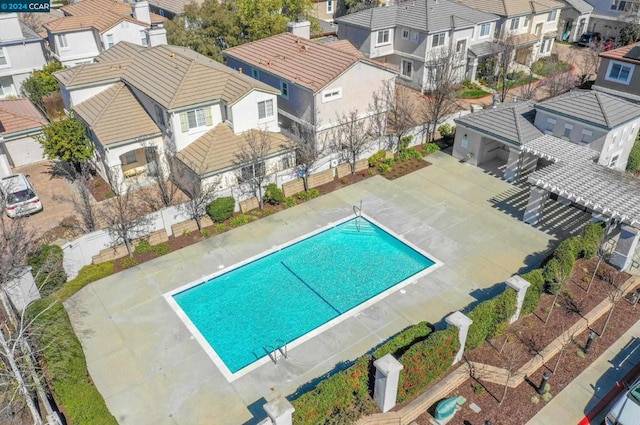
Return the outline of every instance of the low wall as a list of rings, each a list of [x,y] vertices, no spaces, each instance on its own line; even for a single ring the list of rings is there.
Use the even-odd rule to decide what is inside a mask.
[[[314,188],[330,182],[334,180],[335,176],[334,169],[330,168],[330,169],[322,172],[309,175],[308,180],[308,184],[309,188]]]
[[[304,184],[303,179],[300,178],[295,180],[288,182],[282,185],[283,192],[285,197],[289,197],[301,192],[304,191]]]

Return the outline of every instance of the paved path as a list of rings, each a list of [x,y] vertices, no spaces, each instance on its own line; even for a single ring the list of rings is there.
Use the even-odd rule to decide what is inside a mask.
[[[634,353],[629,356],[632,349],[640,344],[640,320],[591,364],[588,368],[569,384],[533,418],[526,425],[546,425],[557,424],[576,425],[582,421],[584,417],[596,407],[600,402],[633,367],[640,362],[640,348],[636,349]],[[606,407],[591,420],[591,424],[601,424],[608,410]]]

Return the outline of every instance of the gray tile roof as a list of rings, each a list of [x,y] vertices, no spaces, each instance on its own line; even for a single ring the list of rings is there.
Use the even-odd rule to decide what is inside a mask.
[[[590,4],[584,0],[562,0],[570,6],[575,9],[582,14],[592,12],[595,8]]]
[[[487,41],[476,44],[469,47],[468,52],[471,56],[478,57],[482,57],[486,56],[491,55],[498,52],[500,48],[495,42],[490,42]]]
[[[629,121],[640,117],[640,106],[634,104],[620,98],[597,91],[585,90],[575,90],[537,104],[535,108],[541,110],[562,115],[584,122],[592,124],[608,129],[614,128]]]
[[[395,6],[381,7],[376,7],[341,17],[335,20],[340,24],[348,24],[371,29],[372,31],[399,26],[416,29],[430,33],[445,31],[454,28],[461,28],[473,26],[479,23],[494,21],[499,18],[495,15],[487,13],[450,0],[414,0],[416,1],[401,3]]]
[[[499,105],[494,109],[486,109],[455,119],[456,124],[461,124],[467,127],[488,135],[516,146],[526,143],[543,135],[543,133],[534,126],[533,123],[535,112],[533,102],[515,102]]]

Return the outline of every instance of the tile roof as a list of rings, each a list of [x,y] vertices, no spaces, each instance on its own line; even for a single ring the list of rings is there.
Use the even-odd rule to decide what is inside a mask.
[[[111,12],[123,16],[132,16],[132,3],[126,2],[119,0],[84,0],[68,4],[60,9],[68,16],[92,15],[101,14],[105,12]],[[157,14],[151,13],[150,16],[152,25],[164,22],[167,19]]]
[[[297,37],[288,32],[224,50],[223,55],[230,56],[257,67],[262,68],[275,75],[316,92],[320,90],[357,62],[362,61],[380,67],[384,66],[365,58],[353,48],[348,48],[345,42],[337,45],[333,43],[316,43],[310,40]]]
[[[16,99],[14,100],[0,100],[0,134],[7,136],[10,134],[39,128],[49,123],[39,110],[27,99]]]
[[[623,57],[632,50],[635,46],[640,48],[640,42],[636,42],[638,43],[633,43],[619,48],[604,52],[600,53],[599,56],[603,58],[614,59],[620,61],[627,62],[635,64],[640,64],[640,60],[628,58]]]
[[[50,33],[57,33],[73,31],[79,31],[87,29],[95,29],[101,33],[113,27],[122,21],[126,21],[138,24],[144,26],[149,26],[145,22],[138,21],[133,18],[128,16],[124,16],[111,12],[104,12],[94,15],[86,15],[70,16],[46,23],[44,26]]]
[[[334,41],[325,42],[324,45],[343,52],[356,57],[365,58],[364,54],[363,54],[352,44],[347,40],[332,40]]]
[[[112,47],[106,50],[99,55],[93,59],[97,62],[111,61],[130,58],[134,56],[139,52],[145,49],[143,46],[128,42],[122,41],[116,44]]]
[[[131,58],[121,60],[106,62],[79,65],[75,67],[61,70],[54,73],[55,78],[68,88],[72,87],[118,79],[122,76],[128,65],[134,60]]]
[[[453,28],[461,28],[473,26],[479,23],[498,20],[497,16],[483,11],[489,9],[483,8],[475,9],[454,1],[446,0],[414,0],[416,1],[401,3],[393,6],[383,7],[377,7],[346,15],[335,20],[339,24],[343,23],[375,30],[401,26],[415,29],[431,33],[443,31]]]
[[[201,5],[203,2],[203,0],[149,0],[149,4],[153,5],[160,9],[166,10],[177,15],[183,14],[185,5],[186,5],[192,2],[196,3],[197,5]]]
[[[112,144],[157,135],[161,135],[161,131],[132,93],[123,83],[116,83],[111,87],[74,107],[75,113],[87,123],[103,146],[107,146]]]
[[[459,2],[475,9],[481,10],[501,16],[505,17],[529,15],[533,13],[541,13],[550,11],[556,9],[561,9],[565,7],[565,4],[556,0],[536,0],[532,1],[528,0],[458,0]]]
[[[535,112],[533,102],[524,101],[497,105],[499,106],[494,109],[490,108],[475,112],[456,119],[455,120],[456,124],[460,124],[517,146],[542,136],[543,133],[533,125]]]
[[[582,14],[592,12],[595,8],[585,0],[562,0],[570,6],[575,9]]]
[[[251,132],[255,133],[259,130],[250,130],[247,132],[235,135],[228,125],[224,123],[221,123],[200,137],[184,149],[177,153],[176,157],[200,176],[209,174],[214,172],[233,167],[237,164],[238,160],[236,155],[244,144],[246,139],[247,133]],[[269,155],[285,150],[290,149],[290,140],[280,133],[267,132],[270,142]]]
[[[570,117],[580,121],[596,125],[607,129],[611,129],[631,120],[640,117],[640,106],[627,101],[620,98],[597,91],[587,90],[575,90],[537,104],[534,108]]]

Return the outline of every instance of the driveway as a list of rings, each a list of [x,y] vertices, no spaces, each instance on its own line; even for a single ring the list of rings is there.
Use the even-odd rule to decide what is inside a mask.
[[[70,197],[74,194],[74,189],[69,180],[59,176],[55,176],[53,172],[53,161],[43,161],[37,163],[15,168],[14,173],[23,173],[29,176],[30,181],[34,187],[43,204],[43,211],[26,218],[28,226],[35,231],[37,236],[57,226],[65,218],[74,215],[74,211],[72,205],[59,199],[53,199],[59,196],[66,197]]]

